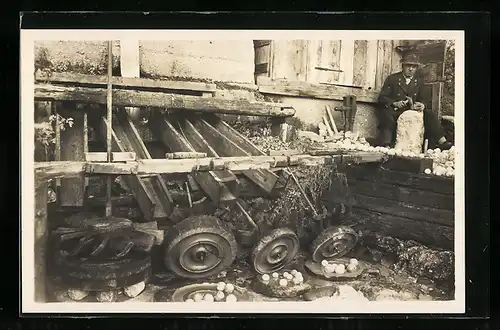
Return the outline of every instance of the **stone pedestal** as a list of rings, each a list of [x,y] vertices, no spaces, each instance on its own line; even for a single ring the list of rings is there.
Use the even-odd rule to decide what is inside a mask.
[[[424,125],[423,112],[420,112],[412,110],[407,110],[400,115],[397,122],[397,132],[395,149],[400,149],[404,151],[413,152],[417,154],[421,153],[423,143],[424,133]]]

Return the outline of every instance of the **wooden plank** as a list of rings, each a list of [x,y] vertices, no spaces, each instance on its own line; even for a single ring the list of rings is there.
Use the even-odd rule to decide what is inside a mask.
[[[134,175],[124,176],[123,179],[126,184],[136,197],[137,202],[146,220],[153,220],[155,216],[155,209],[157,204],[155,201],[154,197],[148,190],[151,186],[145,184],[143,180],[139,177]],[[123,129],[123,125],[115,125],[113,130],[111,128],[112,144],[112,150],[116,150],[120,152],[134,152],[134,150],[128,136]],[[107,120],[102,116],[101,125],[101,133],[106,136],[109,126]]]
[[[113,77],[111,81],[114,86],[118,86],[122,88],[126,88],[133,89],[137,88],[155,90],[173,91],[174,90],[205,92],[216,92],[216,85],[212,83],[193,82],[185,81],[170,81],[166,80],[131,77]],[[35,80],[38,82],[47,82],[63,84],[98,85],[107,85],[107,76],[101,75],[91,75],[72,73],[59,73],[53,72],[49,74],[38,70],[35,74]]]
[[[222,203],[234,203],[236,199],[229,189],[224,183],[222,179],[215,173],[211,170],[207,173],[193,173],[192,176],[199,185],[215,204]],[[158,115],[155,121],[157,123],[154,127],[155,133],[162,142],[173,152],[197,152],[189,143],[174,127],[170,121]],[[194,159],[195,163],[201,164],[201,159]],[[181,159],[180,162],[187,162],[188,160]],[[169,160],[173,162],[177,160]],[[194,171],[192,169],[188,172]]]
[[[51,102],[53,109],[53,113],[56,117],[55,122],[55,151],[54,160],[57,161],[61,161],[61,134],[59,118],[58,109],[60,107],[60,103],[58,102]],[[57,194],[59,194],[61,183],[60,179],[56,179],[56,185],[58,190]]]
[[[322,70],[318,72],[318,82],[321,83],[332,83],[330,84],[340,83],[340,79],[341,73],[343,69],[341,66],[341,40],[320,40],[320,48],[318,49],[319,55],[319,60],[318,67],[332,69],[332,71],[326,71]]]
[[[58,113],[65,118],[73,117],[73,127],[65,126],[65,129],[60,131],[61,145],[60,156],[62,161],[85,161],[84,136],[84,112],[76,109],[74,104],[66,104],[59,106]],[[58,200],[61,207],[83,207],[84,203],[85,187],[85,178],[79,178],[61,179],[61,183]]]
[[[379,213],[388,214],[420,221],[425,221],[453,227],[454,221],[454,211],[425,207],[426,206],[406,204],[401,202],[397,202],[383,198],[374,197],[353,193],[354,204],[356,207],[374,211]]]
[[[184,136],[194,149],[198,151],[203,152],[210,157],[221,157],[210,145],[205,139],[202,135],[189,120],[184,120],[185,125],[183,130]],[[225,183],[233,195],[237,196],[239,192],[239,181],[235,174],[229,171],[217,171],[213,173]]]
[[[305,82],[263,79],[259,77],[257,80],[259,87],[259,92],[265,94],[269,94],[290,96],[342,101],[344,96],[349,95],[355,95],[358,102],[375,103],[378,97],[378,93],[365,89],[355,88],[344,86],[339,86],[319,84],[313,84]]]
[[[156,174],[149,177],[128,176],[124,177],[124,181],[135,194],[145,218],[149,221],[166,219],[172,210],[172,199],[165,184],[160,176]],[[123,152],[129,152],[134,153],[138,159],[151,159],[151,156],[130,119],[126,115],[125,111],[121,111],[116,114],[117,123],[111,133],[113,140],[113,149]],[[102,132],[106,132],[108,126],[106,121],[103,117],[102,122]]]
[[[393,50],[392,46],[393,46],[392,40],[384,40],[383,43],[383,60],[382,75],[382,79],[385,80],[392,72],[392,60]]]
[[[401,186],[414,188],[422,190],[435,192],[444,194],[454,196],[454,180],[450,178],[446,178],[419,174],[415,174],[401,171],[387,170],[381,169],[378,165],[366,164],[367,165],[351,166],[346,169],[346,171],[348,178],[354,178],[358,180],[365,180],[371,182],[379,182]]]
[[[454,197],[449,195],[420,190],[414,188],[394,185],[383,183],[375,183],[368,181],[359,180],[348,178],[348,183],[351,190],[354,193],[373,197],[377,197],[413,205],[419,205],[439,209],[454,211],[455,207],[455,202]]]
[[[386,77],[384,77],[384,58],[385,54],[384,49],[384,40],[377,40],[377,60],[376,65],[377,69],[376,74],[376,79],[375,88],[376,90],[380,90],[382,88],[384,81]]]
[[[112,94],[114,106],[133,107],[143,107],[162,108],[162,111],[169,110],[184,110],[214,113],[224,113],[238,115],[267,116],[272,117],[290,117],[294,115],[295,111],[291,106],[281,103],[259,102],[256,101],[252,102],[245,100],[232,100],[221,98],[203,98],[192,96],[170,94],[159,92],[135,91],[115,89]],[[44,84],[35,85],[35,100],[64,100],[85,103],[102,104],[106,104],[106,89],[99,88],[77,87],[59,86]]]
[[[353,207],[351,215],[343,224],[354,224],[354,230],[369,230],[380,233],[384,235],[390,236],[405,240],[413,240],[431,247],[435,247],[450,250],[454,250],[454,227],[440,225],[423,221],[418,221],[402,217],[398,217],[391,215],[369,211]]]
[[[433,159],[429,158],[419,159],[412,159],[396,157],[393,157],[382,164],[382,168],[392,170],[402,171],[411,173],[420,174],[424,173],[425,169],[431,169],[432,171],[433,165]]]
[[[177,152],[173,153],[166,153],[165,156],[166,159],[182,159],[203,158],[207,157],[207,154],[206,153],[198,152]]]
[[[121,162],[132,161],[136,160],[136,154],[133,152],[112,152],[112,161],[117,162]],[[85,161],[92,162],[103,162],[107,161],[107,153],[105,152],[86,152],[85,155]]]
[[[83,175],[84,173],[95,174],[137,175],[170,174],[224,170],[237,171],[257,169],[277,169],[295,166],[337,165],[342,164],[343,155],[321,156],[302,155],[282,156],[265,156],[228,157],[191,159],[154,159],[138,160],[125,163],[102,163],[80,162],[35,162],[35,174],[37,179],[46,180],[53,178],[68,176],[73,177]],[[413,175],[414,180],[422,180],[421,185],[432,187],[436,185],[448,188],[453,186],[453,180],[426,176]],[[393,180],[408,181],[406,185],[414,184],[408,178],[409,173],[386,170],[382,173],[393,173],[383,176]],[[369,171],[364,170],[360,176],[371,179]]]
[[[431,100],[432,111],[437,115],[440,120],[442,116],[442,106],[441,102],[443,93],[443,85],[445,85],[441,82],[436,82],[432,84],[432,102]]]
[[[364,89],[370,90],[374,92],[378,92],[377,85],[377,74],[378,52],[378,40],[368,40],[367,45],[367,52],[366,57],[367,57],[365,82]]]
[[[34,224],[34,293],[34,300],[38,303],[43,303],[47,302],[46,279],[46,267],[48,247],[47,244],[49,235],[47,217],[47,204],[48,186],[46,181],[35,180],[35,187],[34,196],[35,200],[34,211],[35,215]]]
[[[341,44],[340,63],[339,67],[343,70],[341,84],[349,86],[353,84],[353,67],[354,61],[353,63],[354,55],[354,40],[346,39],[342,39]]]
[[[393,40],[392,43],[392,48],[391,69],[392,73],[394,73],[402,70],[401,64],[400,59],[401,61],[401,57],[400,53],[395,49],[402,44],[401,40]]]
[[[367,56],[367,52],[368,40],[355,40],[354,44],[353,65],[353,79],[352,84],[356,86],[360,86],[362,87],[366,86],[367,64],[368,59]]]
[[[241,141],[242,137],[241,135],[235,136],[232,140],[226,135],[236,135],[229,132],[232,132],[228,129],[229,125],[219,125],[226,129],[224,134],[204,120],[201,119],[194,122],[194,124],[199,131],[216,152],[219,155],[224,157],[237,156],[251,156],[252,154],[244,149],[245,144],[248,145],[248,143],[236,143],[235,140]],[[242,171],[242,173],[269,194],[272,191],[278,179],[277,175],[269,171],[264,170]]]

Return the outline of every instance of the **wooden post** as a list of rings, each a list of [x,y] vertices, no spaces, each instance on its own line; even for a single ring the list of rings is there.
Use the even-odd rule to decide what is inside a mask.
[[[34,242],[35,242],[34,246],[35,274],[34,272],[35,298],[35,302],[46,302],[46,249],[48,238],[47,209],[47,200],[48,186],[46,181],[37,181],[35,189],[35,204],[34,235],[35,233]]]
[[[85,120],[84,111],[78,109],[75,103],[66,102],[57,107],[57,113],[66,118],[72,117],[74,123],[73,127],[65,126],[64,130],[59,131],[59,121],[56,119],[56,160],[69,161],[81,161],[85,160],[85,133],[84,124]],[[82,176],[81,178],[61,179],[59,193],[59,205],[63,207],[83,207],[85,184],[85,180]],[[59,132],[61,143],[57,146],[57,136]]]
[[[112,41],[108,41],[108,67],[107,72],[108,76],[107,93],[107,122],[109,126],[107,130],[107,161],[112,163],[112,80],[112,62],[113,58],[112,49]],[[112,194],[112,176],[108,174],[107,179],[107,195],[106,212],[106,216],[111,216],[112,212],[112,204],[111,200]]]
[[[443,90],[443,83],[441,82],[433,82],[432,85],[432,108],[433,112],[435,112],[438,117],[440,120],[442,115],[441,102]]]

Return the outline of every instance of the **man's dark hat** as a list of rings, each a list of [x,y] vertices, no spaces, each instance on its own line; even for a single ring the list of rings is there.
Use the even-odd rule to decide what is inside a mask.
[[[422,64],[421,63],[418,54],[414,53],[406,53],[408,54],[404,54],[401,60],[402,65],[403,64],[418,65],[418,66]]]

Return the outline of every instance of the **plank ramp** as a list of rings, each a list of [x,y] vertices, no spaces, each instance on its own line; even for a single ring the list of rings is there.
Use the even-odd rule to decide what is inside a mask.
[[[123,176],[124,181],[134,194],[146,220],[150,221],[166,220],[172,211],[172,199],[164,182],[160,174],[156,175],[131,175]],[[121,111],[116,116],[116,122],[113,126],[112,132],[113,146],[113,151],[128,152],[135,152],[137,159],[150,159],[152,158],[140,137],[133,123],[127,116],[125,112]],[[102,134],[106,134],[108,127],[106,119],[102,117]]]
[[[236,196],[235,198],[236,189],[231,190],[228,186],[237,187],[236,178],[232,173],[225,171],[221,172],[217,171],[210,171],[208,172],[195,172],[191,174],[194,180],[215,204],[230,204],[236,202]],[[201,150],[196,150],[182,134],[177,130],[169,119],[158,114],[154,117],[152,131],[162,143],[173,152],[195,152]]]

